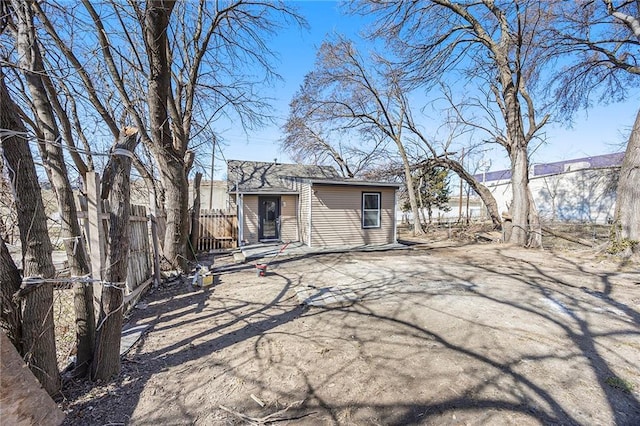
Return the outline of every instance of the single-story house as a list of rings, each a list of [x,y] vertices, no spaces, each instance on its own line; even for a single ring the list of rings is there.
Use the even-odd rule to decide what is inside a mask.
[[[397,191],[400,185],[396,183],[363,181],[341,177],[334,167],[231,160],[227,162],[229,191],[232,204],[236,206],[238,214],[238,241],[239,245],[273,241],[299,241],[311,247],[326,247],[344,245],[380,245],[396,243],[396,217]]]

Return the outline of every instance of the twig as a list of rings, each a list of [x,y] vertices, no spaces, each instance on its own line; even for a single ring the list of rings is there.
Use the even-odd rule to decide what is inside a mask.
[[[257,418],[251,417],[233,410],[222,405],[219,405],[219,408],[238,417],[252,425],[258,426],[267,424],[267,423],[280,421],[287,420],[282,418],[275,418],[281,415],[294,406],[298,406],[302,404],[305,400],[300,400],[292,403],[283,409],[273,413],[261,418]]]
[[[257,403],[262,407],[266,406],[265,405],[265,403],[256,396],[253,394],[251,394],[250,397]]]
[[[541,227],[542,230],[547,233],[559,238],[582,245],[589,247],[593,247],[593,244],[584,240],[562,233],[553,230],[547,227]]]

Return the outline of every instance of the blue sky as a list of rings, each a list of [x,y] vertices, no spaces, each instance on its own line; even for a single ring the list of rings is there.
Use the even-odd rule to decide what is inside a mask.
[[[220,129],[226,145],[221,147],[222,153],[217,151],[215,179],[221,179],[225,176],[226,168],[222,158],[244,160],[267,161],[291,162],[291,158],[279,150],[279,141],[283,136],[280,127],[284,122],[288,113],[288,104],[303,80],[305,74],[313,69],[317,48],[327,36],[335,33],[344,34],[351,38],[358,38],[358,32],[364,24],[364,20],[341,14],[338,3],[331,1],[298,1],[293,3],[310,24],[310,29],[288,28],[272,40],[272,45],[280,58],[277,68],[284,80],[271,89],[265,89],[264,95],[273,98],[273,113],[276,117],[277,124],[246,134],[229,123]],[[548,142],[536,149],[530,161],[537,163],[592,156],[620,151],[624,149],[625,136],[633,123],[639,105],[640,91],[636,90],[626,103],[595,107],[577,114],[571,128],[560,125],[547,125],[544,129]],[[504,150],[500,147],[487,154],[491,161],[491,170],[507,169],[509,164]],[[210,159],[201,158],[200,165],[209,171]]]

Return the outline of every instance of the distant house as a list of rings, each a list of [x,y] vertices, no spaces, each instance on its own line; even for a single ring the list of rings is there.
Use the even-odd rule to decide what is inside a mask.
[[[225,210],[229,208],[229,198],[227,181],[223,180],[216,180],[212,181],[208,180],[203,180],[200,185],[200,210]],[[194,191],[190,191],[189,198],[189,206],[193,204]],[[190,188],[193,188],[193,183],[190,181]]]
[[[533,164],[529,171],[529,186],[539,213],[543,221],[583,222],[599,224],[607,224],[614,215],[617,180],[624,153],[617,153],[546,163]],[[476,179],[484,184],[491,190],[501,211],[507,211],[512,201],[511,170],[501,170],[474,175]]]
[[[309,246],[318,247],[345,245],[382,245],[396,242],[396,222],[395,218],[396,194],[400,184],[344,179],[333,167],[231,160],[227,162],[229,193],[232,204],[236,206],[238,213],[238,238],[240,245],[271,241],[300,241]]]

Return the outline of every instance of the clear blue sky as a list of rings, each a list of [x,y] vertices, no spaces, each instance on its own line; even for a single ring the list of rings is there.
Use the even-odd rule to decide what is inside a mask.
[[[265,89],[264,95],[273,98],[273,113],[276,117],[277,124],[246,134],[229,124],[221,133],[227,145],[222,147],[224,158],[229,159],[268,161],[291,162],[290,158],[279,149],[279,141],[283,136],[280,127],[284,122],[288,113],[288,104],[302,82],[305,74],[313,69],[317,48],[328,34],[339,33],[355,39],[364,22],[360,19],[341,14],[338,3],[331,1],[298,1],[292,2],[309,23],[310,29],[291,28],[281,33],[271,43],[280,58],[277,68],[284,80],[271,89]],[[633,123],[640,101],[640,91],[636,90],[629,98],[630,102],[598,107],[576,114],[572,129],[557,125],[549,125],[544,128],[547,138],[547,143],[539,147],[532,156],[532,162],[537,163],[591,156],[621,151],[624,137]],[[509,167],[506,154],[500,146],[488,155],[491,160],[491,171]],[[216,156],[215,179],[223,179],[227,170],[219,151]],[[209,170],[210,160],[202,158],[200,164]]]

